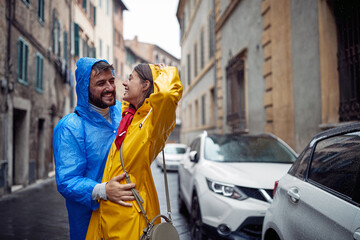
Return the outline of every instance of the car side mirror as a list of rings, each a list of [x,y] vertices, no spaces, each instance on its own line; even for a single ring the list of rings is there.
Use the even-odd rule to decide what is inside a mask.
[[[191,151],[190,154],[190,161],[193,162],[197,163],[198,161],[198,155],[197,151]]]

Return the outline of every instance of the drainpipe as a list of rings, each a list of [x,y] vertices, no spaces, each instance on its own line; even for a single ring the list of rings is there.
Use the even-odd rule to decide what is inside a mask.
[[[8,0],[6,2],[6,6],[7,12],[6,10],[7,30],[7,38],[5,69],[5,103],[4,130],[4,154],[3,159],[4,159],[1,163],[1,168],[3,172],[4,180],[4,186],[5,192],[9,192],[9,188],[7,179],[8,173],[8,133],[8,129],[9,123],[8,125],[9,117],[9,111],[8,102],[9,90],[13,90],[8,88],[10,84],[9,73],[11,49],[10,43],[11,45],[11,24],[13,15],[12,12],[13,8],[12,4],[15,2]]]

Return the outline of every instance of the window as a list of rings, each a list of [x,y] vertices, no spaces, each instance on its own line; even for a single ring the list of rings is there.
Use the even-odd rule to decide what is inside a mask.
[[[29,50],[28,45],[25,41],[20,38],[19,37],[18,44],[18,81],[23,84],[27,85],[28,83],[28,60]]]
[[[187,80],[188,86],[190,86],[191,80],[191,59],[190,54],[187,54]]]
[[[310,156],[312,148],[308,147],[300,154],[300,155],[296,161],[290,169],[288,173],[300,179],[304,179],[305,177],[306,172],[308,164],[310,160]]]
[[[118,63],[118,59],[116,57],[114,63],[115,67],[114,65],[115,69],[115,72],[117,76],[119,73]]]
[[[359,177],[360,171],[360,143],[359,145],[360,137],[360,132],[337,136],[322,140],[316,146],[311,164],[309,170],[309,179],[313,182],[319,184],[327,190],[335,191],[348,200],[360,203],[360,196],[359,191],[360,181]]]
[[[106,13],[109,17],[110,9],[110,1],[108,0],[106,0]]]
[[[204,158],[211,161],[228,162],[246,162],[269,163],[292,163],[295,161],[296,157],[288,148],[275,138],[268,136],[254,136],[243,134],[233,134],[213,135],[209,135],[205,138],[204,145]]]
[[[44,23],[44,0],[38,0],[38,17],[41,23]]]
[[[210,107],[209,106],[210,115],[210,123],[214,125],[215,123],[215,91],[213,86],[210,90],[210,103],[209,101]]]
[[[192,126],[192,119],[193,121],[192,115],[193,117],[192,112],[192,106],[193,105],[189,104],[188,111],[189,112],[188,117],[189,128],[193,127]]]
[[[86,40],[84,39],[82,39],[82,55],[83,57],[87,57],[89,56],[88,49],[88,45]]]
[[[181,119],[182,124],[182,128],[185,129],[188,127],[187,120],[187,113],[188,115],[187,110],[185,104],[184,107],[182,109],[180,117]]]
[[[102,5],[102,0],[99,0],[99,6],[101,9]]]
[[[184,11],[182,18],[180,20],[180,40],[179,40],[181,44],[181,41],[186,29],[185,28],[185,13]]]
[[[63,34],[63,58],[67,63],[68,59],[68,32],[66,31],[64,31]]]
[[[90,4],[90,18],[92,21],[92,23],[95,27],[96,25],[96,8],[91,2]]]
[[[120,32],[115,29],[114,28],[115,45],[119,47],[120,47],[120,43],[121,37]]]
[[[238,130],[243,131],[247,129],[246,122],[246,112],[245,83],[245,57],[246,51],[242,51],[236,56],[230,60],[226,68],[227,80],[227,122],[234,130]]]
[[[102,41],[103,40],[99,39],[99,57],[102,58],[103,57],[102,48]]]
[[[201,31],[200,40],[200,68],[203,69],[204,67],[204,30]]]
[[[79,46],[79,42],[80,38],[79,35],[79,31],[80,29],[78,24],[74,23],[74,45],[75,53],[74,51],[75,56],[80,56],[79,53],[80,48]]]
[[[195,44],[194,47],[194,75],[196,78],[197,74],[198,66],[197,62],[198,64],[197,57],[198,59],[197,48],[197,44]]]
[[[87,0],[82,0],[82,7],[85,11],[86,13],[87,5]]]
[[[360,14],[360,5],[359,1],[352,2],[346,1],[333,1],[335,17],[337,26],[338,44],[337,54],[338,58],[339,86],[340,95],[339,118],[340,122],[351,121],[358,121],[360,118],[358,107],[360,103],[360,84],[359,51],[358,51],[360,43],[360,36],[359,38],[360,26],[359,22]]]
[[[60,57],[61,51],[61,23],[57,18],[55,8],[53,11],[53,52],[56,56]]]
[[[37,53],[36,56],[36,89],[38,92],[42,92],[43,90],[43,56],[41,54]]]
[[[199,125],[199,104],[198,100],[195,100],[195,127],[198,127]]]
[[[208,19],[209,37],[209,58],[212,58],[214,56],[215,48],[215,30],[214,32],[215,24],[215,15],[214,10],[213,10]]]
[[[96,58],[96,49],[93,45],[91,48],[90,46],[90,55],[91,53],[90,57],[95,58]]]
[[[30,4],[30,0],[23,0],[23,1],[29,8]]]
[[[110,59],[110,48],[108,44],[107,46],[107,58],[105,59]]]
[[[201,101],[201,124],[203,127],[206,123],[206,121],[205,116],[206,118],[205,111],[205,103],[206,105],[205,98],[207,96],[203,95],[202,94]]]

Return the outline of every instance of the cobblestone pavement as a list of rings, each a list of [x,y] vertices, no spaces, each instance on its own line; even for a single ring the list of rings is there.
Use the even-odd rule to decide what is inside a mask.
[[[4,197],[0,201],[0,239],[9,240],[56,240],[69,239],[69,232],[67,214],[65,205],[65,201],[61,195],[57,192],[54,178],[50,178],[39,183],[35,184]],[[184,216],[180,214],[177,208],[177,172],[168,172],[168,178],[172,212],[173,212],[172,218],[177,229],[180,235],[180,240],[190,240],[189,229],[189,225]],[[166,215],[166,204],[165,191],[163,183],[163,172],[153,164],[152,169],[154,179],[158,193],[161,207],[161,213]]]

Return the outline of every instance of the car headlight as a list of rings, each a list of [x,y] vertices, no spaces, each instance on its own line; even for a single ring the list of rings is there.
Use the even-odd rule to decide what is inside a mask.
[[[248,196],[244,193],[237,187],[234,185],[217,182],[206,178],[209,189],[215,193],[222,195],[226,197],[232,198],[238,200],[244,200],[248,198]]]

